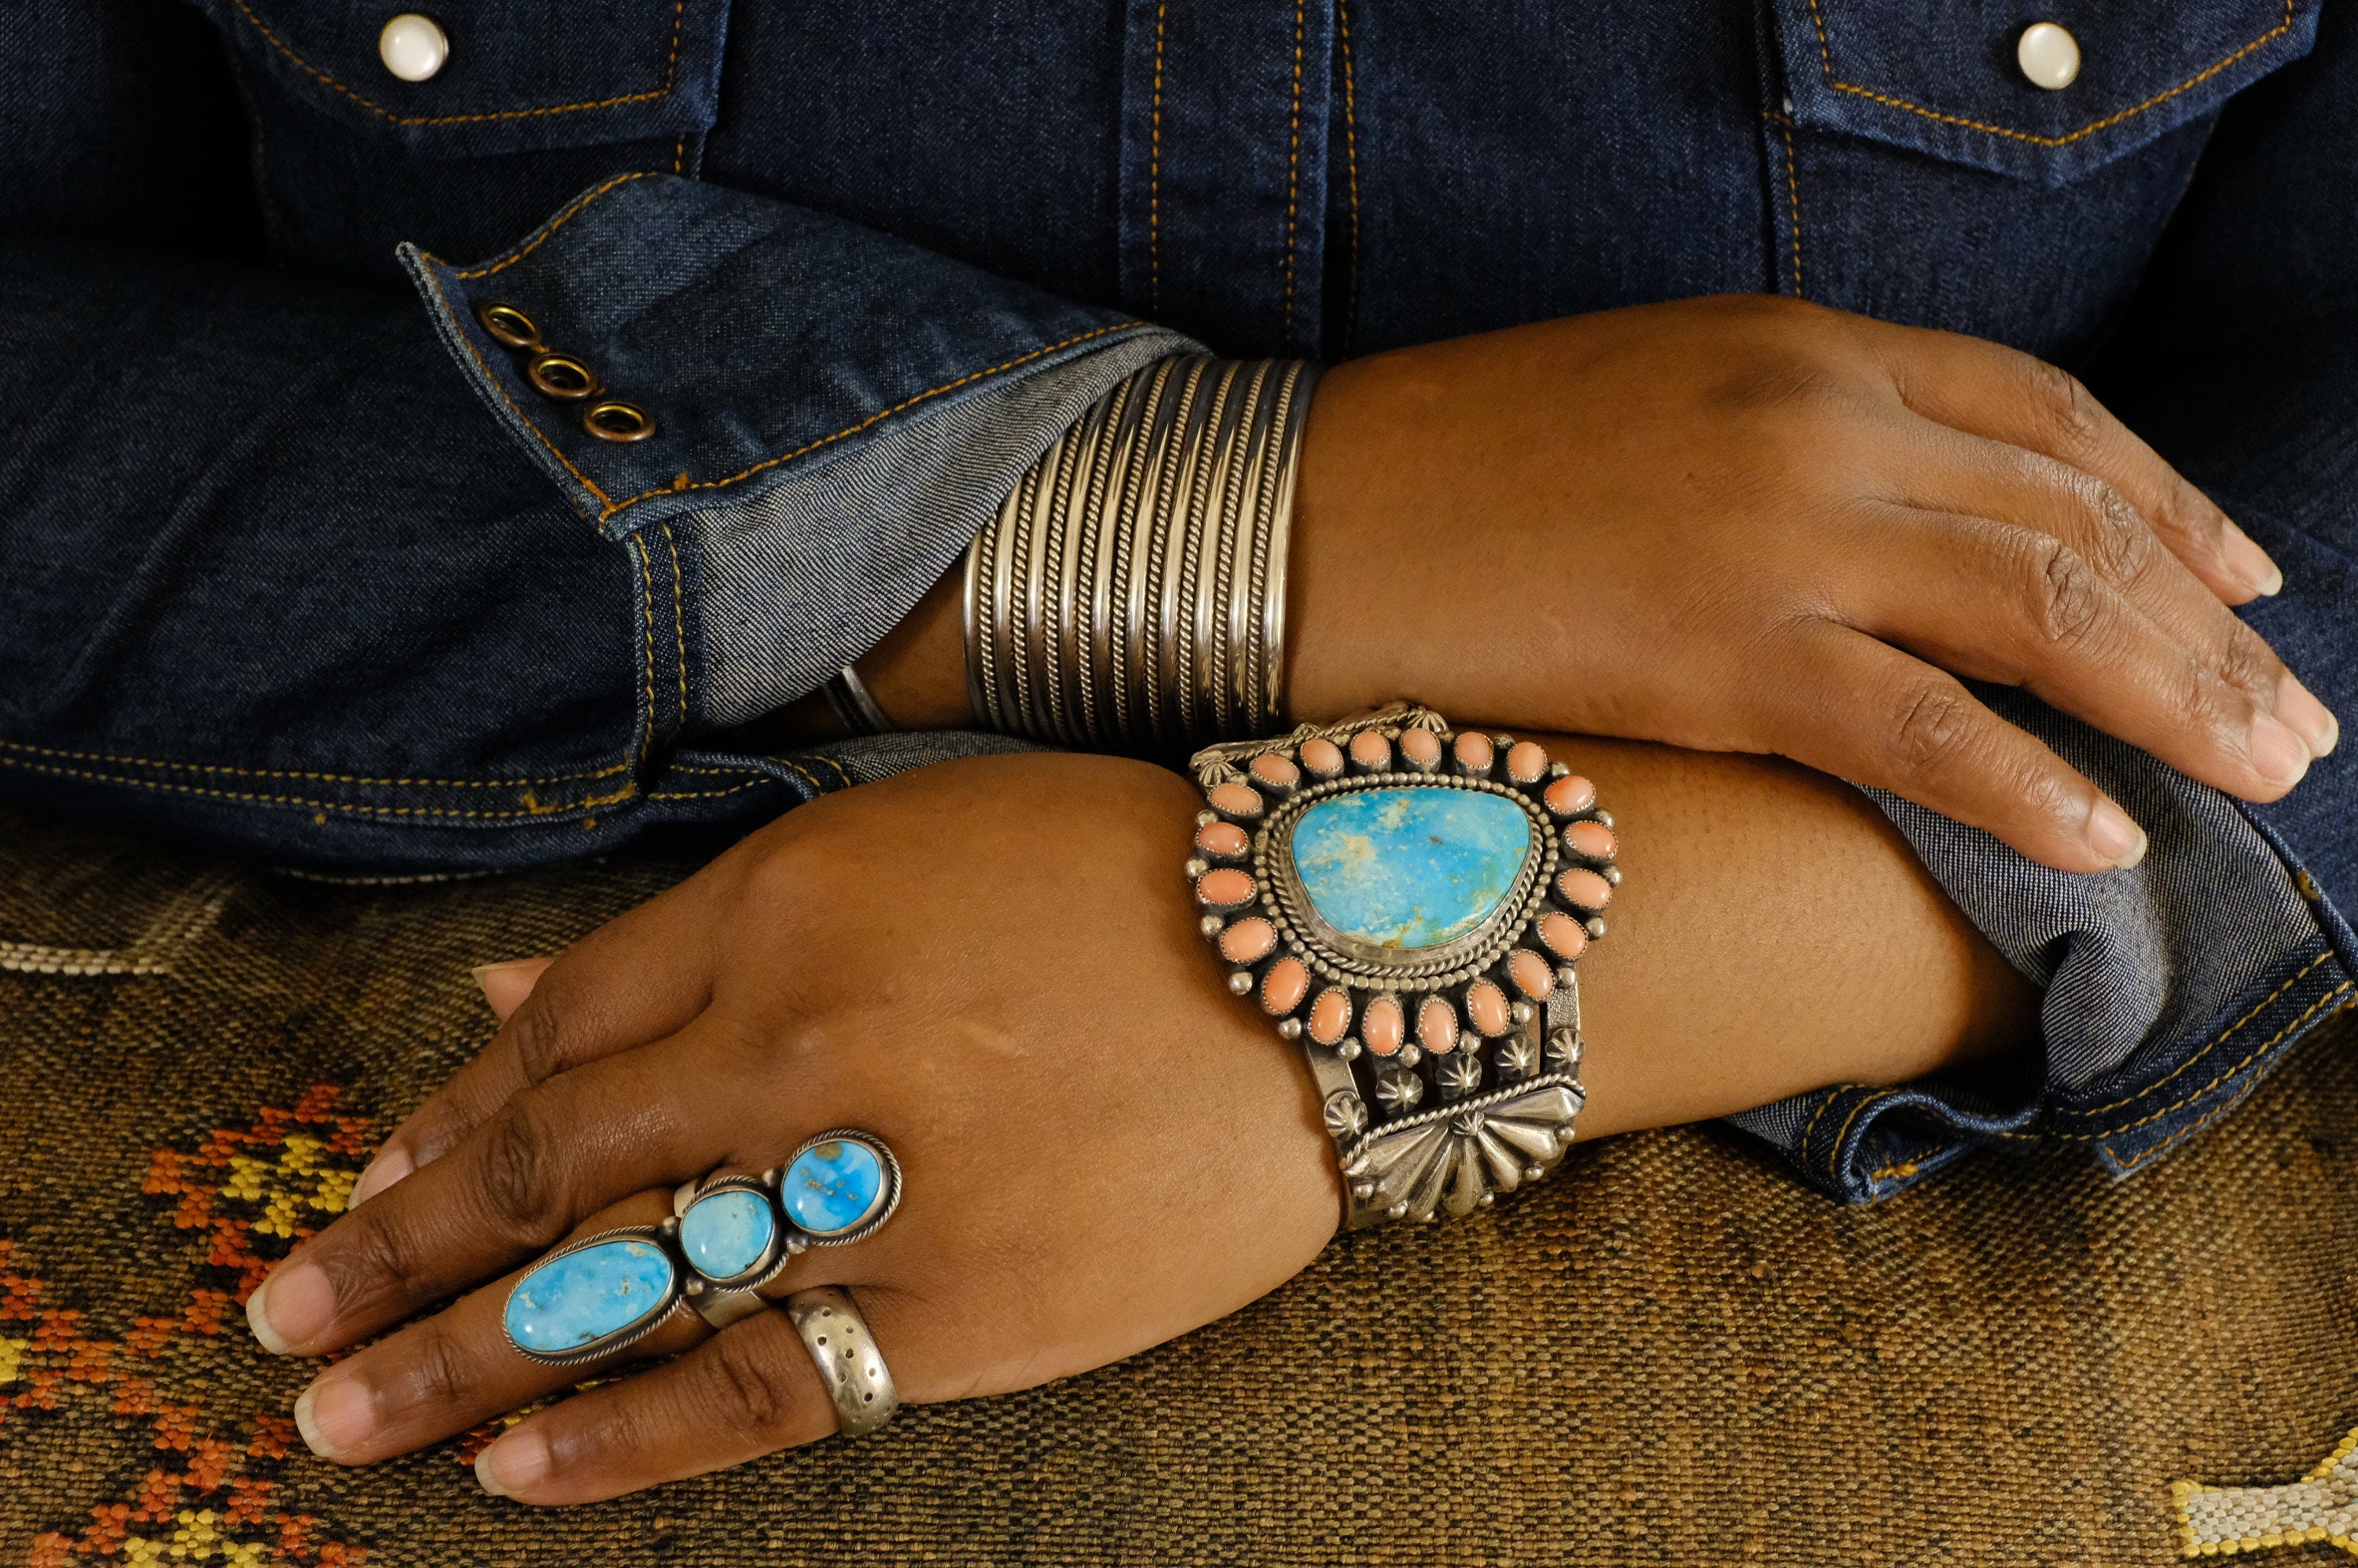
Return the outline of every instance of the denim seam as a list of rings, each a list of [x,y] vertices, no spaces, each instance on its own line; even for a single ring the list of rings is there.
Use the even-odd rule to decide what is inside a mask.
[[[607,508],[600,516],[611,516],[613,507],[605,492],[580,471],[516,401],[493,373],[462,326],[459,325],[458,314],[430,265],[420,269],[418,275],[433,288],[437,299],[454,328],[453,337],[465,346],[487,384],[491,386],[518,418],[569,473]],[[420,251],[421,259],[439,265],[438,260]],[[643,178],[642,174],[624,178]]]
[[[600,518],[609,518],[640,503],[688,491],[723,488],[867,430],[890,416],[965,385],[986,379],[1045,356],[1112,333],[1145,329],[1151,324],[1141,320],[1125,320],[1083,332],[914,395],[831,435],[819,438],[788,452],[764,460],[735,474],[718,480],[674,483],[616,502],[608,502]]]
[[[2287,0],[2282,22],[2194,75],[2137,104],[2060,136],[2046,136],[1985,123],[1933,110],[1838,79],[1833,71],[1826,29],[1818,0],[1808,0],[1820,43],[1823,75],[1831,87],[1937,121],[2050,148],[2063,146],[2147,112],[2210,79],[2293,28],[2295,0]]]
[[[1157,6],[1155,46],[1151,114],[1149,248],[1150,270],[1150,311],[1160,314],[1160,264],[1159,259],[1160,213],[1159,185],[1165,32],[1168,0],[1161,0]]]
[[[1871,1106],[1898,1097],[1898,1090],[1885,1089],[1869,1095],[1855,1106],[1835,1135],[1830,1151],[1827,1170],[1830,1179],[1839,1180],[1842,1151],[1850,1130],[1862,1113]]]
[[[1794,298],[1807,298],[1802,285],[1802,253],[1801,219],[1798,190],[1797,167],[1790,116],[1764,111],[1764,116],[1779,128],[1783,147],[1789,198],[1787,214],[1791,243],[1791,270]]]
[[[1289,130],[1288,201],[1283,273],[1284,280],[1284,336],[1291,342],[1294,338],[1297,230],[1301,129],[1301,92],[1306,0],[1296,0],[1293,56],[1293,75]]]
[[[759,775],[738,784],[716,789],[697,791],[665,791],[650,793],[646,798],[651,802],[718,798],[737,794],[763,785],[780,785],[784,781],[769,775]]]
[[[2226,1041],[2332,956],[2330,950],[2320,955],[2235,1021],[2169,1074],[2133,1094],[2101,1106],[2068,1111],[2074,1118],[2092,1118],[2129,1106],[2165,1086]]]
[[[581,195],[557,213],[510,254],[495,261],[467,270],[451,269],[453,276],[469,281],[496,273],[516,264],[546,243],[554,233],[604,194],[624,183],[642,178],[660,176],[660,170],[636,170],[614,177]]]
[[[2331,1003],[2341,1000],[2358,989],[2358,982],[2344,980],[2315,1001],[2289,1023],[2199,1088],[2135,1121],[2097,1132],[2057,1133],[2058,1138],[2076,1141],[2104,1141],[2136,1130],[2190,1104],[2234,1077],[2294,1032],[2302,1027]],[[2215,1109],[2192,1125],[2171,1135],[2165,1142],[2123,1164],[2125,1170],[2161,1149],[2171,1146],[2220,1114]]]
[[[232,0],[245,20],[274,48],[314,79],[392,124],[402,125],[435,125],[526,118],[611,107],[666,98],[676,86],[677,59],[683,28],[686,0],[677,0],[663,84],[659,89],[591,102],[452,115],[426,116],[399,114],[371,101],[310,62],[276,36],[248,6],[244,0]]]
[[[684,729],[688,721],[689,697],[685,633],[684,595],[680,562],[673,532],[667,519],[658,521],[671,560],[680,727]]]
[[[1360,202],[1357,153],[1355,75],[1347,12],[1347,0],[1337,0],[1337,19],[1345,94],[1345,118],[1348,211],[1347,266],[1347,295],[1341,353],[1347,357],[1356,341],[1359,299]]]
[[[119,763],[201,773],[227,773],[247,778],[296,779],[370,786],[400,787],[502,788],[607,777],[628,769],[628,760],[600,768],[529,778],[491,779],[375,778],[312,771],[245,769],[233,765],[166,762],[142,758],[41,747],[0,740],[0,749],[68,761]]]
[[[642,534],[632,534],[627,539],[638,565],[637,576],[642,589],[643,616],[642,695],[645,708],[637,754],[643,765],[653,753],[655,726],[654,666],[654,624],[652,575]]]
[[[628,800],[639,795],[636,782],[627,782],[620,792],[552,806],[535,806],[515,811],[464,810],[421,806],[377,806],[254,792],[240,792],[145,779],[90,770],[61,768],[0,756],[0,767],[10,767],[32,773],[211,798],[304,807],[317,811],[384,816],[426,816],[489,820],[552,816]]]
[[[2120,1162],[2125,1174],[2151,1158],[2177,1146],[2241,1104],[2258,1085],[2255,1079],[2243,1086],[2242,1091],[2228,1098],[2195,1121],[2172,1135],[2160,1143]],[[2307,1013],[2276,1038],[2279,1039],[2298,1027],[2332,998],[2323,999]],[[2351,1009],[2353,1004],[2344,1000],[2342,1006],[2334,1010],[2334,1015]]]

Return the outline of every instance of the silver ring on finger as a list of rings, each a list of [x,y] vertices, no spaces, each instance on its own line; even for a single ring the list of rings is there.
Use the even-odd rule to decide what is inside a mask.
[[[833,1285],[805,1289],[788,1297],[782,1305],[808,1350],[838,1411],[839,1431],[846,1437],[869,1436],[887,1423],[900,1406],[894,1382],[864,1320],[848,1292]]]
[[[574,1366],[614,1355],[646,1336],[685,1305],[718,1330],[769,1306],[760,1291],[808,1247],[848,1244],[871,1236],[892,1216],[901,1196],[901,1169],[888,1146],[872,1133],[837,1128],[806,1140],[784,1162],[757,1174],[717,1172],[676,1190],[673,1216],[659,1225],[622,1227],[586,1238],[550,1254],[516,1281],[503,1308],[503,1327],[514,1349],[544,1365]]]

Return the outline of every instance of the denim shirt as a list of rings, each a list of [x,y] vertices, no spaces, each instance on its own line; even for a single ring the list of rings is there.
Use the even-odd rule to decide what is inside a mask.
[[[667,826],[740,831],[817,794],[1007,741],[974,734],[889,737],[777,757],[727,750],[714,732],[809,692],[907,613],[1054,434],[1130,370],[1193,346],[1330,359],[1576,312],[1725,291],[1770,292],[2000,341],[2074,367],[2277,556],[2289,586],[2249,617],[2331,707],[2357,713],[2358,12],[2309,0],[2058,0],[2084,63],[2068,88],[2035,87],[2015,61],[2025,11],[1980,0],[1671,0],[1444,5],[1425,0],[889,0],[856,12],[766,0],[448,0],[433,11],[451,52],[428,81],[397,81],[377,56],[395,0],[63,0],[0,19],[0,248],[11,285],[0,301],[0,785],[10,796],[313,871],[430,876],[600,853]],[[1966,914],[2046,992],[2042,1049],[1999,1067],[1898,1088],[1834,1087],[1737,1118],[1836,1196],[1881,1197],[1972,1150],[2061,1139],[2129,1173],[2226,1113],[2308,1026],[2352,1000],[2353,935],[2331,899],[2358,871],[2344,756],[2274,807],[2238,805],[2015,692],[1987,696],[2117,795],[2153,834],[2145,865],[2104,877],[2064,877],[1904,801],[1876,796]],[[656,423],[647,440],[610,443],[534,389],[475,311],[512,302]]]

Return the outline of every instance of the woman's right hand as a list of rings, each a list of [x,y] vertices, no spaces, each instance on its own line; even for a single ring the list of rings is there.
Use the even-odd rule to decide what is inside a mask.
[[[1887,787],[2066,871],[2135,864],[2145,835],[2087,778],[1974,698],[1957,676],[2017,685],[2212,785],[2255,801],[2280,797],[2337,739],[2335,719],[2228,607],[2276,590],[2282,577],[2257,546],[2064,373],[2021,353],[1963,336],[1898,327],[1784,298],[1734,297],[1610,311],[1400,351],[1338,366],[1321,383],[1308,428],[1293,545],[1288,698],[1296,714],[1335,714],[1405,694],[1458,717],[1659,741],[1697,750],[1780,753],[1849,780]]]

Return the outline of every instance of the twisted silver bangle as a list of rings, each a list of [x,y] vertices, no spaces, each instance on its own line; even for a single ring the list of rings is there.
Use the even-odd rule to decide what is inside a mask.
[[[1294,488],[1316,368],[1305,362],[1176,357],[1141,370],[1108,394],[1033,463],[968,552],[965,585],[966,657],[970,705],[981,727],[1078,747],[1172,756],[1208,741],[1268,734],[1282,727],[1286,557]]]

